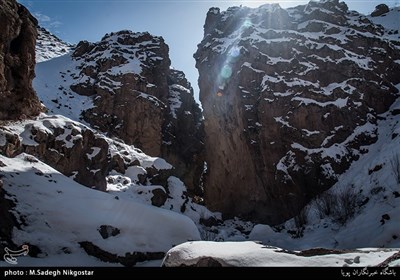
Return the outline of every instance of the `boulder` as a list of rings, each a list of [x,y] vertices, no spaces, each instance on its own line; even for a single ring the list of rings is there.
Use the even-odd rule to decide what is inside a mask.
[[[377,17],[387,13],[390,11],[388,6],[385,4],[380,4],[376,6],[374,11],[371,14],[372,17]]]

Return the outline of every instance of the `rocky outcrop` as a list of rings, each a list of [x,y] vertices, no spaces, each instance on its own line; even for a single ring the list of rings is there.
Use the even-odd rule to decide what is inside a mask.
[[[162,38],[146,33],[136,33],[128,30],[107,34],[98,43],[92,43],[85,41],[80,42],[73,51],[70,64],[64,67],[56,78],[62,83],[55,89],[56,93],[53,100],[45,104],[51,113],[64,113],[65,109],[75,110],[74,105],[70,105],[71,100],[77,100],[87,96],[93,104],[83,109],[80,113],[80,118],[90,124],[93,128],[106,134],[110,137],[117,137],[129,145],[133,145],[151,156],[160,156],[164,158],[174,166],[174,175],[183,179],[185,183],[193,193],[202,193],[198,187],[203,168],[203,130],[201,110],[193,97],[193,90],[182,72],[170,68],[169,49]],[[37,80],[47,84],[41,88],[46,88],[48,82],[40,76]],[[82,106],[76,101],[76,106]]]
[[[166,102],[168,95],[167,75],[169,71],[168,47],[161,37],[154,37],[147,33],[135,33],[128,31],[108,34],[99,42],[94,44],[86,42],[79,43],[73,55],[76,60],[81,63],[80,69],[80,79],[69,88],[81,95],[95,96],[94,107],[84,112],[84,119],[94,127],[106,133],[110,136],[117,136],[128,144],[132,144],[154,157],[161,154],[163,116],[166,110]],[[87,79],[81,78],[83,74]]]
[[[11,127],[5,127],[0,130],[0,135],[4,140],[1,147],[1,153],[9,157],[14,157],[23,152],[33,155],[37,157],[65,175],[74,177],[76,181],[86,186],[102,190],[106,190],[106,180],[105,178],[109,171],[111,159],[108,154],[109,145],[104,139],[90,130],[68,120],[48,117],[41,120],[31,121],[25,123],[22,131],[16,131]]]
[[[167,186],[167,179],[171,173],[168,166],[159,169],[151,164],[143,164],[138,158],[142,152],[141,151],[105,137],[89,128],[81,124],[60,116],[42,116],[34,120],[29,120],[6,126],[0,128],[0,153],[8,157],[14,157],[22,153],[33,155],[39,159],[65,175],[69,176],[82,185],[106,192],[107,185],[106,178],[113,169],[123,174],[130,167],[135,166],[141,170],[141,183],[151,182],[156,177],[159,184]],[[155,189],[154,200],[158,201],[158,206],[163,206],[160,202],[160,194]]]
[[[119,256],[115,254],[110,253],[102,249],[90,242],[86,241],[83,241],[79,243],[88,255],[93,256],[99,259],[104,262],[113,263],[119,263],[127,267],[131,267],[135,266],[135,264],[139,262],[143,262],[153,260],[159,260],[163,258],[165,254],[164,252],[140,252],[126,253],[125,256]]]
[[[34,78],[35,52],[35,45],[37,33],[36,29],[37,21],[29,12],[25,7],[17,3],[13,0],[0,2],[0,24],[1,28],[0,35],[0,98],[2,101],[0,105],[0,120],[8,120],[37,115],[42,109],[41,105],[32,87],[32,79]]]
[[[376,6],[374,11],[371,14],[372,17],[377,17],[389,12],[390,11],[389,7],[385,4],[381,4]]]
[[[190,84],[185,77],[184,72],[171,69],[168,78],[169,92],[168,101],[169,109],[168,116],[164,119],[163,130],[163,144],[161,148],[161,155],[169,161],[175,168],[175,172],[176,176],[183,179],[191,192],[196,195],[203,196],[203,191],[200,185],[200,179],[203,173],[204,165],[204,155],[203,151],[204,145],[204,129],[202,119],[202,112],[195,100],[193,96],[193,90]]]
[[[254,220],[272,224],[279,223],[295,215],[312,197],[329,188],[348,167],[350,163],[368,150],[367,146],[376,140],[376,126],[378,115],[386,111],[398,95],[398,89],[400,65],[394,61],[400,58],[399,47],[380,36],[385,33],[382,26],[375,25],[364,16],[348,9],[345,3],[334,0],[308,3],[309,4],[285,10],[278,5],[264,5],[257,9],[233,7],[222,13],[218,8],[211,8],[207,15],[204,38],[194,56],[199,73],[200,99],[203,105],[205,120],[205,143],[207,170],[205,185],[205,199],[209,209],[221,211],[227,217],[235,215]]]

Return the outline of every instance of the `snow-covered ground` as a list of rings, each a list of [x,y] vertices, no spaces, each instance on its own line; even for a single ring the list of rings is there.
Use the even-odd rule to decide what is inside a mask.
[[[80,63],[72,59],[71,54],[70,53],[59,57],[56,57],[48,61],[42,62],[37,64],[35,69],[36,73],[36,77],[33,81],[33,85],[41,102],[46,106],[49,114],[59,114],[68,117],[75,121],[83,121],[81,115],[82,111],[86,110],[93,107],[93,101],[92,97],[79,95],[70,90],[70,86],[81,79],[86,79],[87,77],[79,78],[79,71],[77,68]]]
[[[21,225],[20,229],[14,228],[12,241],[16,244],[30,244],[40,248],[41,252],[37,258],[22,258],[21,264],[29,266],[58,266],[62,265],[83,266],[116,265],[97,260],[87,254],[80,246],[80,242],[89,242],[108,253],[123,256],[128,253],[141,252],[145,253],[158,252],[165,253],[172,247],[185,241],[201,239],[198,227],[200,219],[206,219],[217,214],[211,212],[203,206],[194,203],[186,194],[186,187],[178,178],[171,176],[167,179],[167,189],[159,185],[153,185],[148,181],[140,183],[139,175],[146,175],[148,168],[157,172],[172,169],[171,165],[161,158],[148,156],[136,148],[100,134],[95,134],[109,144],[108,152],[110,158],[116,156],[138,162],[122,173],[112,170],[106,178],[107,182],[106,192],[101,192],[81,185],[74,181],[75,173],[70,177],[65,176],[33,156],[26,154],[21,154],[14,158],[0,157],[0,161],[6,166],[0,167],[0,172],[7,198],[13,201],[16,207],[11,210]],[[0,129],[0,146],[8,145],[6,134],[17,135],[21,144],[25,147],[37,147],[39,144],[35,135],[40,131],[44,135],[55,138],[66,151],[74,147],[76,140],[82,139],[89,127],[63,116],[42,114],[35,119],[13,122]],[[153,190],[158,189],[167,193],[167,200],[160,208],[152,205]],[[100,233],[100,226],[110,226],[119,230],[119,234],[104,240]],[[93,147],[86,156],[91,160],[95,158],[101,148]],[[138,265],[160,265],[160,260],[147,262]],[[63,130],[60,135],[56,134],[56,130]],[[63,152],[53,149],[53,153]],[[0,261],[0,265],[6,265]]]
[[[36,47],[36,62],[41,62],[49,60],[53,58],[61,56],[71,51],[73,46],[61,40],[57,37],[49,32],[45,28],[38,27],[38,35]]]
[[[41,252],[37,258],[20,258],[20,265],[76,265],[80,266],[93,265],[107,265],[86,254],[79,243],[87,241],[110,253],[123,256],[127,253],[140,252],[165,252],[173,246],[189,240],[200,240],[199,232],[193,221],[185,216],[163,209],[129,200],[123,197],[116,199],[114,194],[97,191],[78,184],[70,178],[66,177],[47,165],[27,154],[22,154],[14,158],[0,157],[3,166],[0,169],[7,199],[11,200],[17,205],[12,211],[21,225],[21,229],[14,228],[13,241],[17,244],[32,244],[40,248]],[[109,226],[119,229],[119,233],[104,240],[99,230],[102,225]]]

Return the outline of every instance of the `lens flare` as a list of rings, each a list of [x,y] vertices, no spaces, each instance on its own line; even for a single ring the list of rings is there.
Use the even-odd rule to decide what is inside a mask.
[[[246,19],[243,23],[242,27],[247,28],[251,26],[252,24],[251,20],[250,19]]]
[[[221,71],[221,77],[225,79],[227,79],[231,77],[232,73],[232,67],[228,65],[224,65]]]
[[[219,89],[216,94],[219,97],[223,96],[222,92],[219,90],[224,90],[225,88],[228,84],[232,76],[233,72],[232,66],[240,60],[242,46],[238,46],[238,41],[233,43],[231,47],[229,48],[225,54],[225,60],[223,65],[218,76],[218,85]],[[243,31],[251,26],[252,26],[252,21],[248,18],[246,18],[241,24],[239,28],[239,32],[243,32]]]
[[[229,54],[230,56],[235,58],[240,56],[240,48],[236,46],[234,46],[229,50]]]

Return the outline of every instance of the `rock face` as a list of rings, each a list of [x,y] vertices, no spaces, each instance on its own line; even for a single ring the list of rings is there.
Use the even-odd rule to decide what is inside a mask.
[[[348,9],[345,3],[334,0],[311,3],[286,10],[277,5],[264,5],[256,9],[233,7],[222,13],[218,8],[211,8],[207,14],[204,38],[194,56],[199,73],[200,99],[204,108],[206,161],[208,166],[205,184],[205,198],[207,206],[213,210],[218,210],[227,216],[237,215],[246,218],[271,224],[279,223],[295,215],[315,195],[329,188],[348,167],[350,163],[368,150],[367,146],[376,140],[376,124],[378,115],[388,110],[398,94],[398,89],[394,86],[400,82],[400,65],[394,61],[400,58],[399,46],[384,37],[385,31],[382,26],[375,25],[366,17]]]
[[[34,78],[35,52],[35,45],[37,33],[36,29],[37,21],[24,6],[18,4],[13,0],[0,2],[0,24],[1,28],[0,37],[0,97],[1,101],[0,108],[0,119],[5,120],[16,119],[21,117],[37,115],[41,110],[41,105],[36,96],[32,86],[32,79]]]
[[[162,38],[146,33],[135,33],[127,30],[118,32],[107,34],[97,43],[82,41],[77,45],[67,66],[60,63],[64,68],[59,70],[54,80],[59,79],[55,95],[51,102],[44,103],[51,113],[65,114],[62,110],[68,109],[73,111],[82,106],[77,100],[87,97],[92,105],[81,109],[79,118],[85,121],[95,129],[107,134],[107,136],[122,139],[126,144],[133,145],[151,156],[162,156],[175,167],[175,175],[183,179],[191,191],[198,192],[198,187],[203,168],[203,130],[201,110],[193,97],[193,91],[190,84],[181,71],[170,69],[169,49]],[[43,77],[40,92],[45,92],[48,81]],[[76,105],[71,105],[71,100],[77,101]],[[44,101],[48,96],[40,96]],[[49,62],[55,64],[54,60]]]
[[[379,4],[381,5],[377,5],[375,9],[371,14],[372,17],[375,17],[380,16],[389,12],[390,11],[389,7],[385,4]]]
[[[155,168],[152,164],[141,167],[142,163],[138,159],[138,155],[141,151],[105,137],[89,128],[81,124],[60,116],[41,116],[35,120],[29,120],[0,128],[0,153],[8,157],[14,157],[22,153],[33,155],[65,175],[73,177],[75,181],[88,187],[103,191],[106,191],[107,181],[107,177],[112,170],[123,173],[129,168],[134,166],[141,170],[142,183],[148,180],[152,183],[153,177],[157,177],[158,184],[167,185],[167,180],[168,176],[162,176],[164,168]],[[161,195],[157,194],[154,198],[155,200]],[[170,174],[171,172],[164,171],[164,173]],[[162,205],[160,202],[158,206]]]

